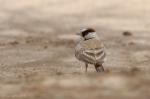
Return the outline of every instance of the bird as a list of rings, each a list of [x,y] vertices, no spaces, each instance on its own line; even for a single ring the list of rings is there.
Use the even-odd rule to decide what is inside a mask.
[[[79,35],[81,39],[79,40],[75,46],[75,57],[80,61],[84,62],[85,64],[85,72],[87,72],[88,66],[90,64],[95,66],[96,72],[103,72],[105,71],[103,65],[104,61],[105,63],[106,57],[105,47],[103,43],[99,38],[96,32],[93,28],[85,28],[81,30],[79,30],[81,31],[76,34]]]

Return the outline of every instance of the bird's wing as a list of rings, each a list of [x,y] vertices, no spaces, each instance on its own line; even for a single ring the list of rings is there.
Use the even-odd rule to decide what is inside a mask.
[[[99,61],[99,62],[104,60],[105,54],[104,49],[104,45],[98,40],[91,40],[93,39],[86,41],[81,43],[80,46],[80,47],[77,52],[78,54],[78,59],[89,63],[95,63]]]

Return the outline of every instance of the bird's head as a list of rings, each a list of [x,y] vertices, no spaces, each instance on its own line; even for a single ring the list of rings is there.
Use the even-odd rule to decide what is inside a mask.
[[[76,34],[79,35],[83,38],[85,39],[83,40],[86,40],[91,39],[96,37],[96,31],[92,28],[87,28],[80,30],[80,32]]]

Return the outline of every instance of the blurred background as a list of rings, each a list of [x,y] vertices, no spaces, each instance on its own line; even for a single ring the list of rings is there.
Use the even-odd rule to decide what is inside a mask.
[[[149,65],[150,61],[150,22],[150,0],[75,0],[0,0],[0,73],[0,98],[9,99],[15,98],[16,99],[41,99],[45,98],[58,99],[68,99],[72,98],[87,99],[111,98],[112,99],[129,98],[144,99],[150,97],[150,72],[149,74],[150,69]],[[74,54],[74,50],[75,42],[77,38],[75,34],[81,29],[87,27],[95,28],[100,38],[105,44],[107,51],[107,61],[105,64],[106,72],[99,74],[96,73],[93,66],[90,66],[86,75],[84,72],[84,64],[75,59]]]

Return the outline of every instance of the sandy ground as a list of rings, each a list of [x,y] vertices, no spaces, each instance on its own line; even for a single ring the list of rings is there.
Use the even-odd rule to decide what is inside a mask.
[[[148,99],[150,96],[150,69],[149,65],[150,61],[150,22],[149,18],[150,16],[150,0],[0,0],[0,73],[0,98],[3,99],[78,99],[119,99]],[[97,74],[95,71],[93,66],[90,66],[86,75],[84,72],[84,64],[75,59],[74,54],[74,49],[76,38],[75,33],[84,27],[92,27],[96,29],[101,39],[105,44],[107,49],[107,61],[104,65],[106,70],[104,73]],[[132,35],[123,35],[123,31],[129,31]]]

